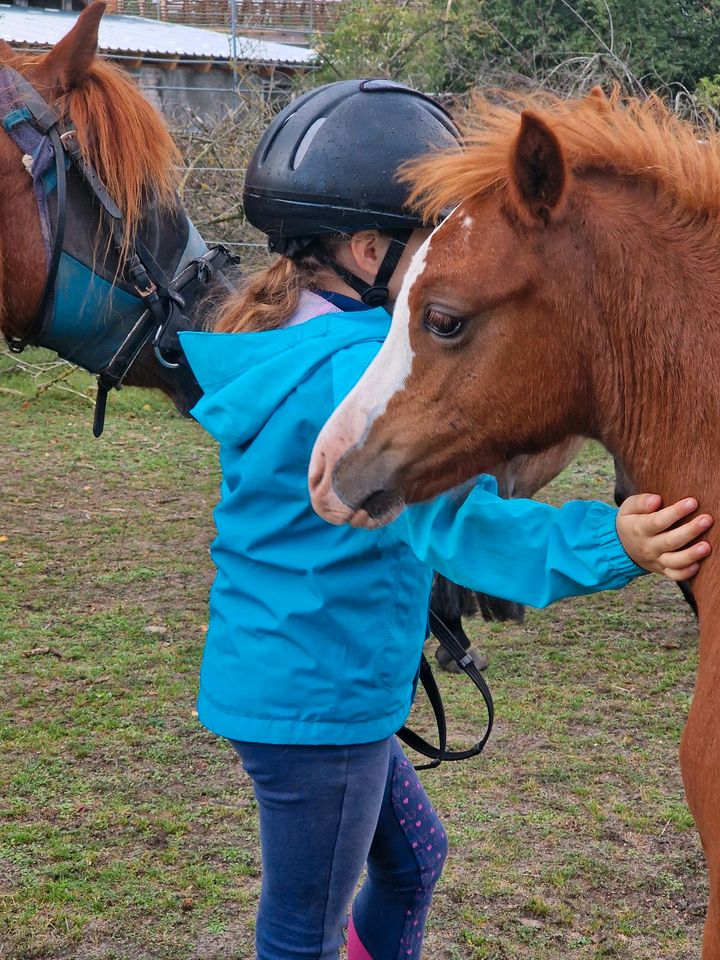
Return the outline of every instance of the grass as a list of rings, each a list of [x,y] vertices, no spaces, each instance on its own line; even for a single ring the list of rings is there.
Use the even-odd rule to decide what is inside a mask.
[[[253,796],[226,745],[199,726],[193,709],[206,621],[206,597],[213,573],[207,551],[219,478],[213,444],[193,423],[180,421],[162,397],[126,390],[110,398],[106,435],[98,442],[91,436],[90,380],[78,373],[67,382],[77,393],[42,389],[0,355],[1,482],[0,525],[0,956],[6,960],[252,960],[253,912],[259,886],[259,857]],[[696,627],[677,590],[650,576],[622,592],[558,604],[544,612],[529,611],[524,627],[474,624],[474,636],[490,656],[489,678],[497,702],[497,728],[484,758],[422,775],[448,829],[452,852],[435,900],[425,954],[431,960],[595,960],[601,958],[684,960],[698,956],[706,892],[703,858],[678,777],[677,744],[692,692],[696,659]],[[613,465],[597,446],[591,444],[546,494],[555,503],[572,496],[609,498]],[[441,678],[457,742],[468,742],[483,724],[479,697],[462,678]],[[427,711],[419,704],[415,723],[424,725]]]

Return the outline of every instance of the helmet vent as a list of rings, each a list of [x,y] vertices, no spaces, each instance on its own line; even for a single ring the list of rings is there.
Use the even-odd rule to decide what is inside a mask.
[[[403,84],[383,78],[374,78],[365,80],[360,83],[360,90],[365,91],[391,91],[409,93],[417,96],[417,92]]]
[[[315,120],[306,132],[299,143],[292,162],[292,169],[297,170],[301,164],[312,142],[319,130],[326,121],[326,117],[322,117]]]

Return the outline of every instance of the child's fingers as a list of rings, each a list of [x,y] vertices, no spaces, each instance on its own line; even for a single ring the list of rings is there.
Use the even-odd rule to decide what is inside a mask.
[[[672,551],[677,550],[698,537],[703,535],[713,525],[713,518],[706,513],[690,520],[674,529],[662,533],[657,536],[660,548],[664,551]]]
[[[634,494],[625,499],[620,508],[620,512],[626,515],[635,514],[639,515],[646,514],[652,514],[660,508],[662,504],[662,500],[660,496],[655,494]]]
[[[678,570],[667,568],[663,571],[666,578],[672,581],[677,582],[690,579],[697,574],[700,565],[696,563]]]
[[[666,530],[693,512],[698,509],[698,502],[693,498],[686,498],[653,513],[645,518],[646,528],[648,532],[655,533],[660,533]]]
[[[683,550],[679,550],[662,554],[659,558],[659,562],[664,569],[681,570],[701,560],[710,554],[711,550],[710,544],[706,541],[701,541]]]

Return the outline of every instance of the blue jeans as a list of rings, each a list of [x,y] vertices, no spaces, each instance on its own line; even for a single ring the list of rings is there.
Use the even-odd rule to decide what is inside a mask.
[[[395,737],[375,743],[345,746],[290,746],[232,742],[252,780],[259,810],[263,876],[256,931],[257,960],[337,960],[349,904],[366,863],[368,875],[352,907],[353,932],[347,960],[415,960],[420,957],[425,922],[434,887],[440,875],[447,852],[446,833]]]

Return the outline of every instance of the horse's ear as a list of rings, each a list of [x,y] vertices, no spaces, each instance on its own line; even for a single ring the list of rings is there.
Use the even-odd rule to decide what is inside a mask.
[[[512,150],[511,161],[512,174],[510,184],[519,208],[530,216],[531,221],[547,223],[558,210],[567,190],[567,169],[561,145],[557,137],[544,120],[532,111],[524,110],[521,115],[520,129]]]
[[[97,50],[99,25],[107,4],[101,0],[93,0],[81,13],[73,27],[38,64],[32,75],[49,89],[54,96],[59,96],[80,85],[84,80],[95,58]]]

